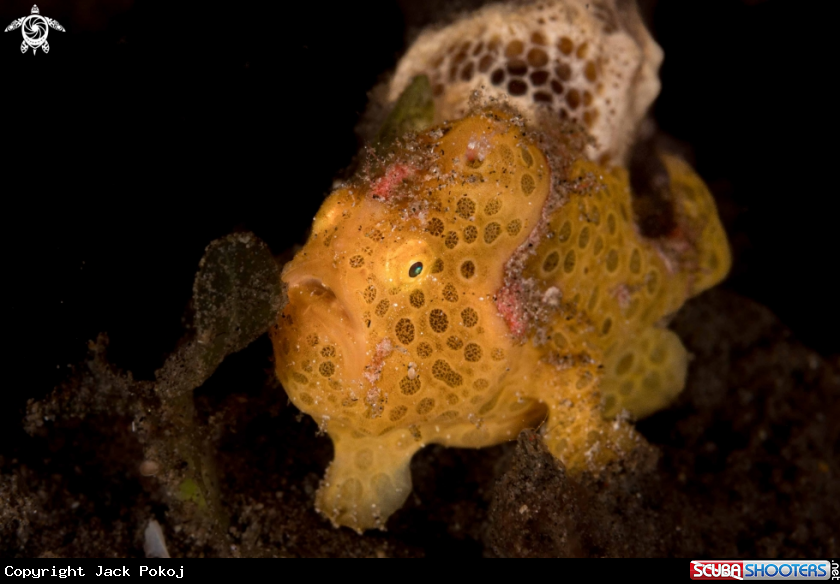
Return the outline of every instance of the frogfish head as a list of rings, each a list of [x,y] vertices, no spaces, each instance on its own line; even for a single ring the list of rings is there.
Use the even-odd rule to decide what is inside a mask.
[[[429,420],[430,413],[444,423],[448,416],[454,419],[472,398],[487,400],[488,391],[501,387],[520,348],[498,303],[507,263],[537,223],[548,192],[549,170],[541,151],[521,140],[521,131],[504,116],[491,112],[419,137],[410,152],[394,155],[374,176],[341,188],[329,196],[317,214],[308,242],[284,268],[282,275],[290,299],[273,333],[277,374],[294,404],[329,428],[337,424],[371,436]]]

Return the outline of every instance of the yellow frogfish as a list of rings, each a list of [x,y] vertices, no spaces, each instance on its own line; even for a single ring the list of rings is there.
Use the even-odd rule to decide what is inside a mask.
[[[667,182],[671,219],[667,231],[651,236],[640,228],[626,164],[635,130],[658,90],[656,72],[662,54],[627,3],[566,0],[534,4],[494,5],[420,37],[399,65],[390,86],[397,96],[412,75],[428,75],[434,91],[436,126],[398,142],[371,172],[360,174],[330,194],[315,218],[307,243],[281,271],[289,300],[272,332],[277,375],[295,406],[313,417],[334,442],[335,455],[317,494],[316,507],[335,524],[357,529],[381,528],[411,493],[410,459],[425,444],[478,448],[514,439],[523,428],[538,427],[549,449],[571,472],[600,471],[641,441],[630,421],[666,407],[685,385],[688,356],[678,337],[667,328],[667,319],[688,299],[724,279],[730,265],[729,248],[710,193],[688,164],[673,156],[655,154]],[[468,104],[476,88],[481,88],[484,102]]]

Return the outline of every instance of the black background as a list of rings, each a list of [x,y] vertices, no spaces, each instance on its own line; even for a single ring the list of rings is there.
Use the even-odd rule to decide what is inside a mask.
[[[42,14],[59,20],[68,32],[50,31],[50,54],[20,54],[20,31],[0,34],[4,289],[6,366],[2,408],[3,425],[18,424],[25,398],[44,396],[86,353],[86,342],[102,331],[110,333],[112,361],[148,379],[182,333],[181,317],[191,294],[192,275],[207,243],[235,229],[251,229],[278,254],[300,242],[335,174],[349,163],[358,146],[353,129],[367,101],[366,93],[395,63],[404,46],[407,14],[397,2],[335,3],[297,2],[129,2],[103,10],[104,2],[39,1]],[[825,355],[840,351],[834,283],[838,265],[835,211],[837,197],[834,71],[827,3],[808,5],[799,1],[665,0],[644,3],[666,57],[662,71],[663,91],[653,111],[661,129],[692,147],[695,166],[716,194],[737,257],[732,276],[725,285],[770,307],[802,340]],[[29,13],[29,2],[0,3],[1,26]]]

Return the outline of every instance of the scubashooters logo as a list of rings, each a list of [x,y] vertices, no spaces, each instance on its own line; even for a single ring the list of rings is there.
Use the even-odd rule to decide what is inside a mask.
[[[23,41],[20,47],[22,53],[26,53],[28,48],[32,48],[33,56],[39,47],[45,53],[49,53],[50,47],[47,41],[49,27],[62,32],[66,30],[55,20],[40,15],[37,5],[33,5],[30,15],[16,20],[6,27],[4,33],[21,28],[23,37]]]
[[[834,576],[835,572],[833,568],[838,563],[821,560],[728,561],[724,560],[696,560],[691,562],[690,575],[691,580],[819,580],[840,579]]]

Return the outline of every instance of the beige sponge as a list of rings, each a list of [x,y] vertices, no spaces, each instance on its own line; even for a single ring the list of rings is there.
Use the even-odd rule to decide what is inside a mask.
[[[447,26],[423,32],[400,61],[387,93],[387,100],[393,103],[416,75],[425,74],[431,81],[438,122],[460,118],[468,112],[472,93],[478,89],[483,96],[507,99],[533,122],[542,107],[555,116],[576,120],[585,127],[595,142],[585,152],[590,159],[603,163],[623,164],[637,127],[660,90],[658,71],[664,54],[641,22],[634,2],[618,0],[548,0],[538,2],[494,4],[469,14]]]

